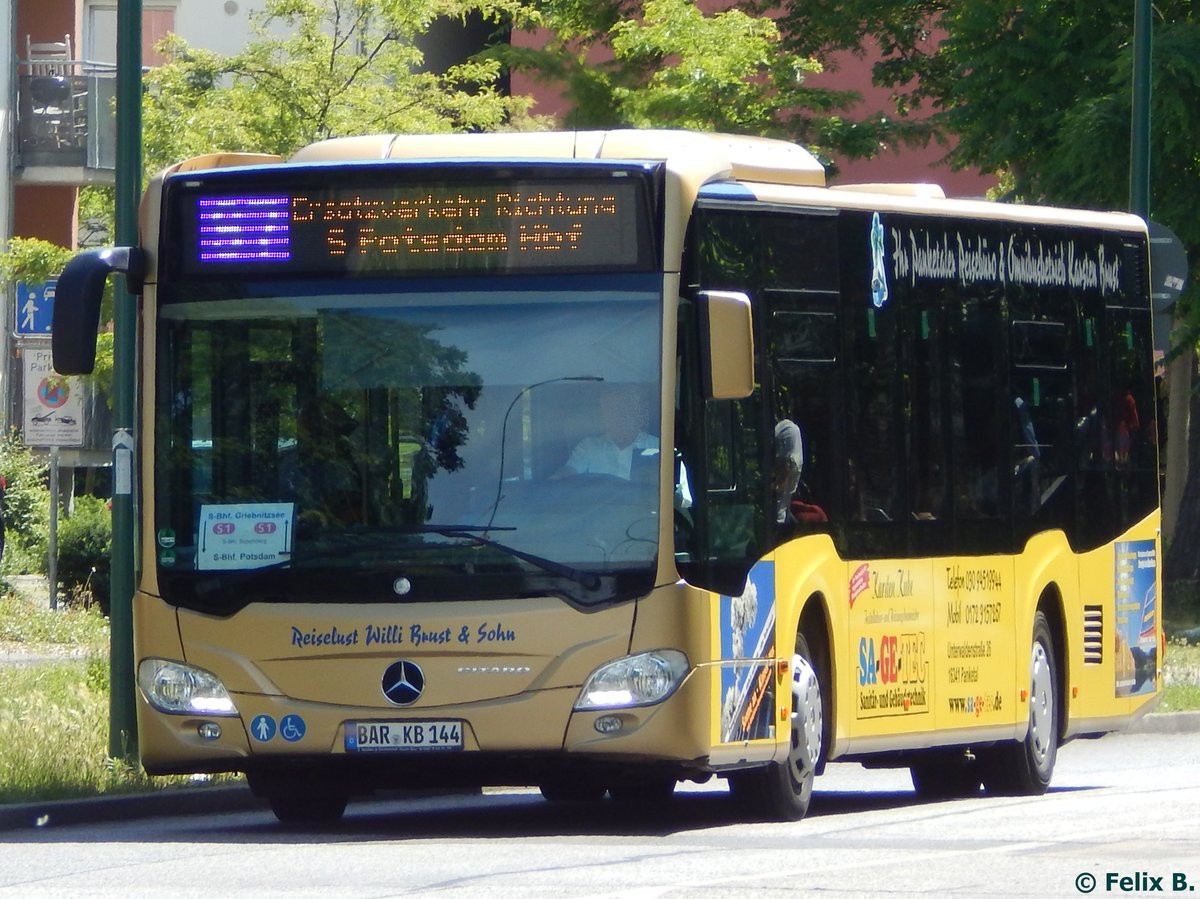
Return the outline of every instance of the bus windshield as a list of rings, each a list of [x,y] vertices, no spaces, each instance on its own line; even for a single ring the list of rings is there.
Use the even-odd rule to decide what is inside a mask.
[[[174,604],[221,613],[255,601],[405,601],[555,594],[588,606],[650,589],[658,552],[661,288],[657,275],[590,275],[571,278],[521,277],[354,283],[230,281],[189,290],[176,284],[170,301],[159,307],[155,439],[157,561],[163,596]]]

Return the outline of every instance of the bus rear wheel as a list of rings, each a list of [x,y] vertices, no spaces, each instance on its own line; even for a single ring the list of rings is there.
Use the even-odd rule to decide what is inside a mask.
[[[999,745],[993,748],[984,768],[984,785],[990,793],[1002,795],[1039,795],[1045,793],[1050,783],[1056,759],[1059,727],[1060,702],[1054,645],[1048,620],[1042,611],[1035,613],[1030,660],[1029,726],[1024,740]]]
[[[608,788],[603,783],[580,776],[559,776],[542,783],[539,788],[544,799],[553,802],[569,802],[573,803],[594,802],[602,800]]]
[[[608,787],[609,794],[614,800],[628,805],[653,806],[670,801],[672,799],[677,782],[675,778],[663,775],[632,775],[627,777],[619,778],[610,783]]]
[[[824,721],[824,714],[821,683],[806,637],[799,633],[791,665],[791,691],[790,744],[787,759],[783,762],[773,762],[766,766],[729,775],[731,791],[753,814],[770,820],[795,821],[802,819],[809,809],[815,776],[821,758]]]

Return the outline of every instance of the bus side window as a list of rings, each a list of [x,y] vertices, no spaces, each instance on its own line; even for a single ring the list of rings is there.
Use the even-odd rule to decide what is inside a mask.
[[[754,416],[749,415],[744,401],[711,400],[706,403],[706,422],[708,457],[706,490],[709,510],[708,523],[709,553],[716,559],[746,559],[755,552],[755,502],[759,492],[754,488],[756,480],[746,449],[758,443],[750,433],[754,427]]]
[[[1065,317],[1065,311],[1056,308],[1043,296],[1011,322],[1011,376],[1013,411],[1013,512],[1015,520],[1036,519],[1039,526],[1049,525],[1071,529],[1073,510],[1071,480],[1072,462],[1068,449],[1071,440],[1072,412],[1069,370],[1069,334],[1065,322],[1051,319],[1052,314]]]
[[[832,460],[838,457],[832,446],[839,399],[837,314],[832,304],[817,302],[811,296],[803,298],[804,308],[773,310],[768,331],[772,345],[769,354],[774,366],[774,417],[776,421],[773,463],[774,517],[781,528],[776,540],[783,540],[795,533],[825,530],[834,508]],[[782,306],[786,297],[769,297]],[[799,305],[794,297],[790,305]]]
[[[900,520],[901,487],[900,413],[901,405],[898,401],[898,380],[894,374],[900,369],[897,357],[895,318],[892,309],[858,308],[853,314],[856,320],[853,326],[854,352],[850,377],[857,389],[851,393],[850,408],[851,487],[858,504],[850,510],[851,516],[868,523],[882,523]]]
[[[1002,334],[999,304],[989,297],[982,302],[966,300],[959,307],[959,319],[953,343],[952,371],[952,440],[955,459],[955,510],[958,521],[965,521],[1000,518],[1009,483],[1006,470],[1010,463],[1009,440],[1012,400],[1001,395],[995,385],[1003,383],[998,342]]]

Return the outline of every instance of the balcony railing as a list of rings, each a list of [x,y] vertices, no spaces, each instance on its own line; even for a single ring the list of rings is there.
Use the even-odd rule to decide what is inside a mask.
[[[35,74],[23,70],[18,77],[18,135],[17,164],[27,169],[37,167],[72,167],[112,172],[115,168],[116,146],[115,90],[115,66],[79,61],[64,61],[56,72]],[[22,69],[29,69],[28,63],[22,62]]]

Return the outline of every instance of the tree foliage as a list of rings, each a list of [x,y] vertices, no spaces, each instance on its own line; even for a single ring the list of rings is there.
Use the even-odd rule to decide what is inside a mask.
[[[20,236],[11,238],[5,251],[0,254],[0,280],[6,284],[21,282],[39,284],[58,275],[72,255],[72,251],[39,238],[25,238]]]
[[[952,165],[1000,174],[1011,198],[1102,209],[1129,207],[1134,60],[1134,6],[1124,1],[1042,0],[1016,5],[1000,0],[850,0],[822,5],[785,0],[779,21],[785,47],[823,59],[840,50],[860,50],[872,41],[882,54],[873,71],[875,83],[891,88],[900,112],[922,109],[940,134],[955,141],[947,156]],[[1174,349],[1185,357],[1170,367],[1173,416],[1168,432],[1172,470],[1168,472],[1167,528],[1177,504],[1180,512],[1164,574],[1166,578],[1200,580],[1200,566],[1194,548],[1200,537],[1200,435],[1193,436],[1187,454],[1186,402],[1194,352],[1200,333],[1200,221],[1193,212],[1200,200],[1200,38],[1200,10],[1189,0],[1162,0],[1153,5],[1151,92],[1150,217],[1172,229],[1183,240],[1191,264],[1189,287],[1178,305]]]
[[[312,141],[350,134],[516,128],[528,126],[528,99],[506,97],[499,88],[500,63],[492,59],[472,59],[441,74],[423,71],[423,57],[415,41],[436,17],[461,17],[476,9],[498,22],[512,12],[503,0],[284,0],[267,0],[262,13],[253,18],[254,39],[238,54],[225,56],[190,47],[180,38],[170,35],[161,46],[169,61],[146,75],[148,91],[144,106],[144,140],[146,168],[149,173],[179,159],[217,150],[243,150],[287,155]]]
[[[881,53],[872,73],[876,84],[892,89],[899,114],[922,110],[940,135],[955,140],[947,159],[954,166],[1003,175],[1013,198],[1101,209],[1126,209],[1129,200],[1134,26],[1132,4],[1110,0],[1094,2],[1043,0],[1017,5],[1001,0],[845,0],[831,5],[784,0],[779,21],[786,49],[828,61],[836,52],[874,45]],[[1192,212],[1200,198],[1200,49],[1200,11],[1188,0],[1165,0],[1154,4],[1152,103],[1151,216],[1181,235],[1194,265],[1200,262],[1200,222]]]
[[[39,284],[57,277],[74,254],[71,250],[38,238],[12,237],[4,252],[0,252],[0,283],[7,286],[20,282]],[[106,329],[98,336],[96,364],[92,377],[94,386],[106,395],[111,393],[113,357],[112,332],[108,329],[112,319],[113,286],[107,283],[101,309],[101,321]]]
[[[3,563],[4,572],[21,573],[43,573],[46,569],[49,523],[49,494],[46,483],[47,466],[44,456],[36,455],[22,444],[19,434],[14,431],[0,436],[0,471],[7,483],[4,500],[4,508],[6,536]]]
[[[807,77],[822,70],[821,61],[785,42],[773,15],[749,2],[708,13],[691,0],[541,0],[517,22],[523,28],[543,28],[549,35],[539,48],[509,46],[495,51],[507,64],[561,90],[570,105],[564,124],[574,127],[678,127],[760,134],[797,139],[827,159],[834,151],[854,156],[873,156],[887,140],[912,142],[928,133],[923,125],[882,116],[855,122],[844,113],[860,98],[855,92],[812,87]]]

